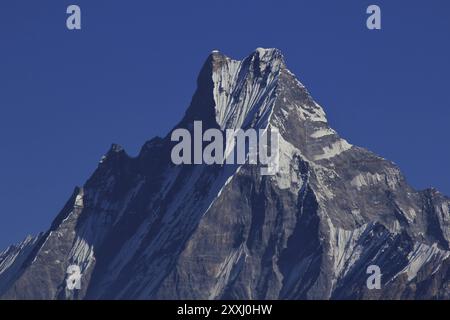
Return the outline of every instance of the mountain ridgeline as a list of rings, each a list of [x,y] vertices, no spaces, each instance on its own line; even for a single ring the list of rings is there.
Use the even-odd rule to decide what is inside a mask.
[[[47,232],[10,247],[0,254],[0,299],[450,299],[450,199],[433,189],[417,191],[410,187],[397,167],[391,162],[344,140],[329,126],[323,109],[315,102],[306,89],[287,68],[280,50],[259,48],[241,62],[214,51],[208,57],[198,77],[198,87],[182,120],[174,128],[192,129],[193,121],[202,121],[204,128],[230,129],[247,128],[262,129],[275,128],[280,132],[278,173],[270,176],[261,175],[258,165],[243,164],[225,165],[174,165],[171,160],[171,132],[164,138],[157,137],[145,143],[137,157],[130,157],[119,145],[113,145],[84,186],[76,189]],[[68,290],[66,268],[77,264],[81,271],[81,290]],[[380,289],[369,289],[367,285],[367,267],[377,265],[382,272]]]

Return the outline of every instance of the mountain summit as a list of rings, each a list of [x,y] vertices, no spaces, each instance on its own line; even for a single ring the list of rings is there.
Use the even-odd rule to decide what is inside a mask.
[[[408,185],[400,171],[393,163],[348,142],[329,126],[323,109],[315,102],[306,89],[287,68],[280,50],[259,48],[242,61],[234,60],[217,51],[211,53],[200,72],[197,89],[183,118],[175,127],[192,130],[193,121],[201,121],[205,127],[221,129],[276,128],[280,134],[279,171],[273,176],[262,176],[256,165],[174,165],[169,157],[173,143],[169,135],[147,141],[137,157],[132,158],[119,146],[113,145],[84,186],[76,189],[47,232],[0,253],[0,297],[4,299],[408,299],[450,299],[450,200],[435,190],[416,191]],[[81,290],[69,290],[66,285],[70,265],[79,266],[81,274]],[[377,266],[382,272],[380,289],[368,289],[368,266]]]

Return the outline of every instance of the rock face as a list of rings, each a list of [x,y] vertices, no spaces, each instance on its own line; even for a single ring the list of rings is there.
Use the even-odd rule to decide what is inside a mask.
[[[164,138],[157,137],[146,143],[137,157],[129,157],[120,146],[114,145],[103,158],[95,172],[82,188],[77,188],[48,231],[0,254],[0,298],[5,299],[427,299],[450,299],[450,200],[435,190],[416,191],[410,187],[395,164],[364,149],[350,144],[329,127],[323,110],[312,98],[306,89],[287,68],[279,50],[259,48],[243,61],[235,61],[215,51],[209,56],[198,77],[198,88],[184,117],[176,127],[192,130],[193,120],[201,120],[205,128],[277,128],[280,133],[280,157],[278,174],[263,177],[257,165],[173,165],[169,154],[174,144],[169,135]],[[67,267],[74,264],[81,267],[81,290],[69,291],[66,287]],[[368,265],[377,265],[382,270],[381,289],[367,289]]]

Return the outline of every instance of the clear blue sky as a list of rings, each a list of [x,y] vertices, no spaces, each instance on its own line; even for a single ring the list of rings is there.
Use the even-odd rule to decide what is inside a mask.
[[[433,186],[450,196],[450,94],[450,0],[411,1],[368,1],[360,0],[330,1],[192,0],[188,1],[108,0],[1,0],[0,8],[0,248],[47,228],[77,184],[82,185],[96,167],[99,160],[113,141],[122,145],[134,156],[145,141],[156,135],[164,135],[180,119],[192,96],[198,71],[210,51],[216,48],[233,58],[242,58],[258,47],[277,47],[283,51],[289,67],[300,79],[324,108],[333,127],[352,143],[365,147],[398,164],[414,187],[420,189]],[[73,32],[65,29],[66,9],[69,4],[78,4],[82,10],[82,30]],[[365,28],[366,9],[369,4],[378,4],[382,10],[382,31],[370,31]]]

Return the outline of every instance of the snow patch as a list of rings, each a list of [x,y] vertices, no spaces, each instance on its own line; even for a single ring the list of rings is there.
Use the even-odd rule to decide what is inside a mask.
[[[322,137],[337,134],[335,133],[337,132],[330,128],[321,128],[310,135],[310,137],[315,138],[320,138]]]
[[[367,172],[368,173],[363,173],[359,174],[356,176],[351,180],[350,184],[354,186],[359,190],[363,187],[376,185],[382,181],[384,180],[384,176],[378,173],[374,173],[374,174]]]
[[[298,191],[302,182],[300,176],[299,169],[293,165],[294,161],[293,161],[296,156],[301,157],[301,152],[291,144],[288,142],[280,135],[279,144],[280,154],[278,171],[275,176],[271,176],[275,180],[277,184],[280,189],[285,189],[292,188]]]
[[[337,227],[336,228],[328,217],[327,220],[330,232],[329,239],[330,237],[330,246],[329,255],[333,264],[334,277],[335,281],[345,276],[346,272],[348,272],[351,266],[360,258],[363,248],[357,245],[357,242],[368,226],[367,224],[352,230],[347,230]]]
[[[406,273],[409,281],[413,280],[417,275],[419,271],[424,265],[428,263],[432,263],[433,267],[433,273],[435,273],[439,268],[444,260],[450,256],[450,251],[446,251],[438,248],[436,243],[430,246],[422,243],[416,243],[413,250],[409,253],[408,258],[409,263],[399,274]]]
[[[323,153],[315,156],[313,160],[318,160],[329,159],[334,157],[352,148],[352,147],[353,146],[346,141],[347,140],[341,139],[334,143],[329,146],[327,146],[323,148]]]

